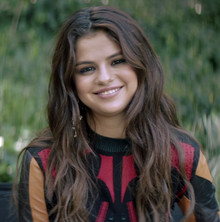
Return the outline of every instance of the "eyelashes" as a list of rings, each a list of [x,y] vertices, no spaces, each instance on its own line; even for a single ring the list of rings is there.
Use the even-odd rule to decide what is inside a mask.
[[[113,65],[117,65],[123,63],[127,62],[126,61],[125,59],[116,59],[118,60],[114,60],[112,64]]]
[[[79,70],[79,73],[82,74],[89,73],[94,71],[97,69],[93,66],[87,66],[89,67],[85,67]],[[126,63],[126,60],[123,58],[121,59],[114,60],[111,64],[111,66],[115,66]]]
[[[82,69],[79,71],[81,74],[88,72],[96,71],[95,70],[95,68],[93,67],[86,67]]]

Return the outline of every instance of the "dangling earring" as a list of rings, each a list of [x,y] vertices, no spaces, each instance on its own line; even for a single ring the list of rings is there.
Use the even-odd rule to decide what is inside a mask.
[[[72,119],[72,126],[73,124],[72,128],[74,131],[74,137],[77,137],[77,132],[75,127],[73,117]],[[80,121],[82,118],[82,116],[80,116]]]

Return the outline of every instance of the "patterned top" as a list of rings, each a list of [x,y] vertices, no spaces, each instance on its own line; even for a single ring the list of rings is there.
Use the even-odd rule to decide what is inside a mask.
[[[92,222],[123,221],[137,222],[138,218],[136,214],[135,203],[134,188],[137,181],[137,173],[135,167],[130,143],[128,139],[114,139],[96,135],[94,146],[94,150],[99,158],[94,158],[90,153],[85,155],[91,155],[90,161],[91,167],[94,171],[94,179],[98,188],[98,194],[88,219]],[[43,148],[31,147],[26,150],[23,161],[22,166],[21,180],[19,188],[19,209],[20,221],[25,222],[50,222],[54,221],[55,215],[48,215],[54,203],[50,203],[45,195],[45,187],[44,185],[47,160],[50,153],[50,148]],[[206,160],[200,149],[198,144],[187,135],[181,134],[179,137],[179,142],[185,154],[185,168],[186,174],[194,189],[196,202],[194,213],[189,222],[220,222],[218,207],[215,197],[215,190]],[[176,201],[184,214],[190,204],[187,195],[186,187],[180,178],[178,171],[179,160],[176,150],[172,147],[171,151],[172,169],[171,173],[173,189],[173,196],[171,209],[172,211]],[[54,178],[57,174],[53,172]]]

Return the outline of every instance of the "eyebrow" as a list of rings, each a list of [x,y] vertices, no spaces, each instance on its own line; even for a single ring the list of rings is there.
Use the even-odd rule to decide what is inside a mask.
[[[74,65],[77,66],[85,64],[92,64],[95,62],[91,61],[81,61],[83,62],[79,62]],[[115,57],[119,55],[123,55],[122,54],[121,52],[118,52],[114,54],[109,56],[109,57],[106,58],[109,59],[110,59]]]

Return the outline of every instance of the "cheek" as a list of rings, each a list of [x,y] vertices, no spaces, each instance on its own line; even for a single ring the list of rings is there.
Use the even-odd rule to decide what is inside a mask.
[[[83,86],[82,88],[79,84],[77,88],[76,86],[76,91],[78,96],[80,99],[83,98],[86,92],[84,91]]]
[[[92,79],[88,76],[79,76],[75,78],[75,82],[76,90],[77,94],[80,99],[81,100],[85,100],[82,98],[87,98],[90,93],[91,93],[92,89]]]
[[[137,75],[134,71],[130,72],[132,71],[126,73],[128,74],[124,76],[124,81],[127,81],[128,82],[130,86],[132,91],[136,91],[138,86],[138,80]]]
[[[85,85],[83,88],[83,80],[82,82],[80,78],[76,78],[75,81],[76,91],[79,98],[82,96],[80,95],[83,95],[85,87]]]
[[[138,87],[138,80],[136,74],[132,77],[134,78],[131,78],[131,80],[130,85],[131,83],[130,89],[133,95],[132,95],[133,97],[136,92]]]

